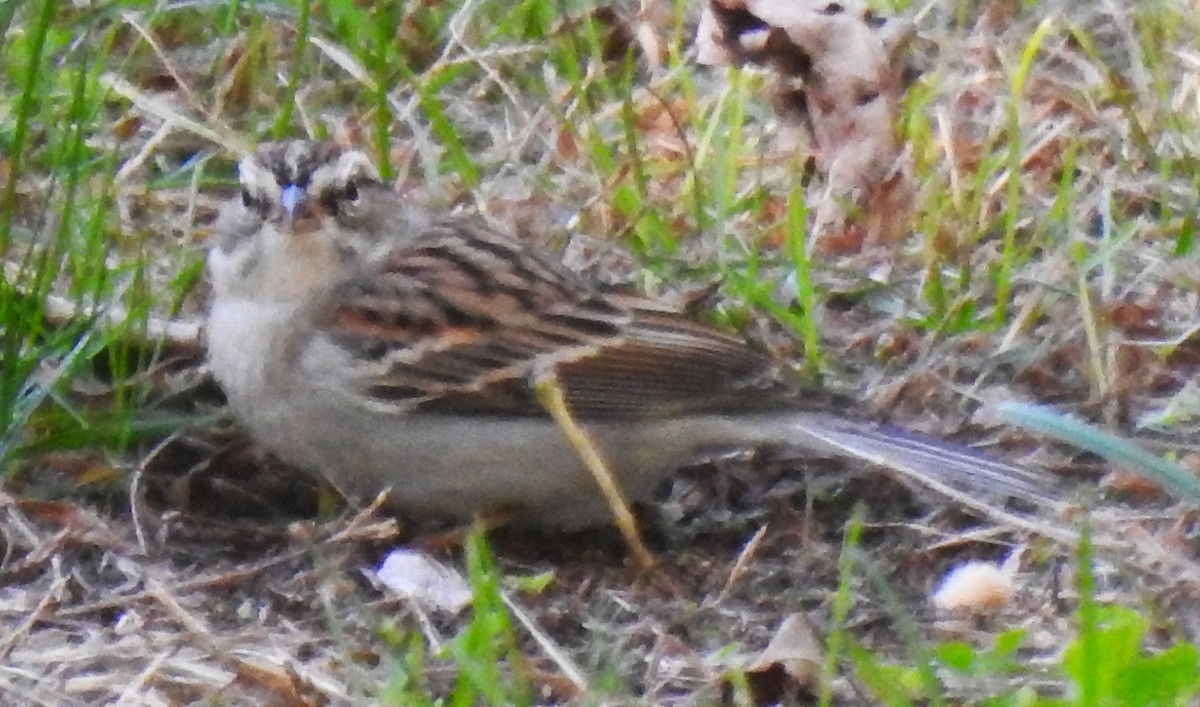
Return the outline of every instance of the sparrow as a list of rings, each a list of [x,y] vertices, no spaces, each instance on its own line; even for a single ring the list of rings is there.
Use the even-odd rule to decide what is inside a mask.
[[[205,332],[209,366],[234,414],[259,442],[293,465],[322,474],[348,497],[371,497],[387,489],[396,509],[414,518],[468,519],[479,513],[503,512],[523,524],[571,530],[610,521],[610,507],[572,445],[533,391],[537,378],[551,371],[573,419],[586,430],[628,499],[644,500],[675,470],[713,455],[758,448],[851,457],[892,470],[957,498],[1018,497],[1037,503],[1047,498],[1043,478],[1033,471],[829,405],[788,379],[788,366],[738,338],[653,299],[613,291],[567,270],[550,255],[484,225],[414,205],[380,178],[366,154],[333,143],[298,140],[265,145],[239,163],[240,193],[220,208],[207,261],[213,291]]]

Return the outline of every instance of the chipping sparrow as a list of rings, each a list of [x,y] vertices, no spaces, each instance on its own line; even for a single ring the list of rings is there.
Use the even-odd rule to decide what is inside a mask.
[[[759,446],[812,450],[866,459],[939,488],[1044,499],[1038,475],[954,445],[817,407],[781,382],[778,364],[734,337],[651,300],[604,292],[521,243],[488,228],[417,209],[380,181],[366,156],[331,144],[298,141],[267,145],[240,163],[241,195],[222,207],[208,261],[214,291],[206,332],[210,365],[237,415],[260,441],[292,463],[323,474],[348,495],[372,495],[389,486],[394,504],[411,515],[466,518],[479,511],[509,511],[529,524],[571,528],[609,520],[609,508],[563,433],[538,404],[530,381],[543,370],[556,373],[574,417],[591,434],[628,498],[644,498],[673,470],[704,455]]]

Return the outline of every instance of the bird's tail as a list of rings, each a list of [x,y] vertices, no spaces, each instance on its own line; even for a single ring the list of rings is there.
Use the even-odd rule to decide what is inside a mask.
[[[1066,507],[1048,475],[1014,464],[998,460],[969,447],[872,421],[849,419],[823,413],[801,412],[781,420],[777,418],[767,426],[777,428],[766,432],[777,443],[791,444],[841,456],[861,459],[894,471],[968,506],[994,517],[999,514],[1009,520],[1009,514],[998,500],[1005,498],[1021,499],[1041,510],[1063,511]]]

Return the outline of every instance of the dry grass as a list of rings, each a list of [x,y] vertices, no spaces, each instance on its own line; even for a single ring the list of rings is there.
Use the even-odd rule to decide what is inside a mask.
[[[1152,623],[1151,647],[1200,640],[1196,512],[1073,450],[973,418],[979,403],[1014,398],[1055,404],[1197,465],[1194,415],[1200,276],[1192,240],[1200,171],[1194,147],[1200,98],[1200,33],[1188,4],[1075,5],[935,2],[917,11],[911,52],[922,76],[908,89],[899,130],[912,170],[912,227],[890,241],[832,228],[795,243],[795,231],[831,197],[782,144],[758,74],[697,69],[689,52],[697,7],[674,8],[658,27],[669,53],[664,69],[622,65],[625,26],[571,4],[437,3],[370,13],[351,3],[242,7],[111,5],[49,9],[40,104],[24,106],[25,56],[45,5],[32,2],[7,20],[0,136],[19,149],[0,157],[3,217],[3,457],[13,478],[0,493],[0,702],[16,704],[351,704],[456,695],[467,701],[699,704],[721,701],[725,654],[760,651],[786,616],[803,611],[820,632],[905,667],[914,692],[934,702],[970,701],[1017,684],[1054,696],[1065,686],[1057,656],[1079,628],[1080,554],[1074,545],[971,516],[936,499],[818,460],[728,460],[681,472],[651,515],[652,545],[667,564],[667,581],[628,569],[618,536],[607,530],[572,537],[495,535],[503,592],[529,623],[496,630],[495,653],[464,654],[470,619],[443,617],[380,591],[364,572],[407,535],[370,511],[331,519],[327,496],[230,441],[186,326],[204,311],[199,266],[206,226],[231,185],[236,152],[258,139],[299,134],[336,135],[368,146],[412,197],[479,217],[564,251],[571,267],[669,297],[720,284],[706,304],[713,319],[809,366],[880,414],[914,429],[966,439],[1061,474],[1064,494],[1088,508],[1095,599],[1136,608]],[[1015,601],[982,620],[939,614],[927,602],[939,576],[965,559],[1015,556],[1019,568]],[[950,640],[985,646],[1000,632],[1024,628],[1020,672],[963,677],[937,663],[935,647]],[[882,701],[862,661],[845,654],[825,684],[838,705]],[[490,696],[462,687],[475,662],[509,666],[498,679],[528,686]],[[865,508],[858,543],[843,542],[855,505]],[[119,314],[81,321],[63,303]],[[549,587],[533,589],[513,578],[554,572]],[[1079,517],[1043,521],[1078,528]],[[819,349],[797,344],[818,331]],[[788,209],[803,194],[807,213]]]

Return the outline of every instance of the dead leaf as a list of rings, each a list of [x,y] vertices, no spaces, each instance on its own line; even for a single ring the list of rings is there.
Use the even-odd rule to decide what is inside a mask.
[[[1149,304],[1134,302],[1117,302],[1108,306],[1105,314],[1110,324],[1130,336],[1141,338],[1160,338],[1164,336],[1161,308]]]
[[[1146,478],[1142,475],[1121,467],[1114,467],[1111,472],[1103,477],[1099,483],[1102,489],[1115,491],[1120,494],[1134,497],[1143,501],[1162,499],[1164,495],[1163,489]]]
[[[756,706],[796,701],[814,693],[824,659],[820,643],[811,624],[802,613],[795,613],[786,617],[763,652],[744,669],[744,677],[751,693],[750,698]]]
[[[64,539],[113,551],[126,552],[130,550],[128,545],[108,522],[91,510],[67,501],[45,501],[30,499],[22,499],[17,502],[19,507],[32,518],[47,523],[63,527],[67,533]]]
[[[660,34],[664,32],[669,24],[671,13],[670,4],[661,0],[641,0],[640,7],[634,23],[634,35],[649,67],[653,70],[659,70],[664,66],[668,57],[668,49]]]
[[[765,69],[770,83],[770,93],[776,113],[802,134],[789,136],[789,142],[810,152],[827,183],[816,210],[814,231],[822,238],[835,233],[836,243],[828,247],[837,252],[860,248],[863,240],[888,242],[910,231],[914,188],[895,128],[907,75],[905,62],[897,60],[898,47],[906,45],[909,32],[894,30],[862,3],[801,2],[779,3],[762,0],[710,0],[703,10],[697,41],[700,63],[723,65],[752,65]]]

